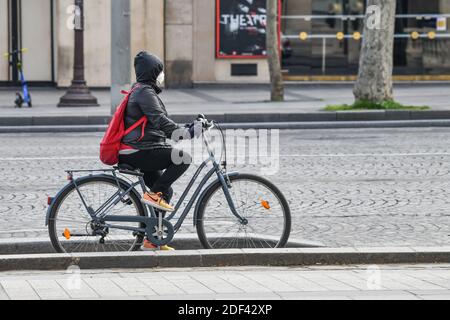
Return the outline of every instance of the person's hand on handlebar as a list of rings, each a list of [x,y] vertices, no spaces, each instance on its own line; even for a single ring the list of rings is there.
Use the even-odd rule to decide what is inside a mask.
[[[202,121],[196,120],[192,123],[185,126],[188,128],[188,129],[191,139],[195,137],[195,138],[199,138],[202,134],[204,126],[204,124]]]
[[[195,137],[196,138],[200,137],[202,134],[204,129],[211,128],[213,125],[213,123],[208,121],[204,115],[203,114],[199,114],[196,119],[191,124],[187,124],[184,126],[188,129],[191,139]]]

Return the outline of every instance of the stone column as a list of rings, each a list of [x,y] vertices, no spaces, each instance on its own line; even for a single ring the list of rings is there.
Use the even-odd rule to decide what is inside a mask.
[[[130,61],[131,57],[130,46],[130,0],[112,0],[111,5],[111,113],[113,114],[117,106],[122,99],[121,90],[122,89],[130,86],[131,78],[130,80],[131,70]]]
[[[193,65],[193,0],[167,0],[165,10],[165,33],[166,45],[165,49],[166,75],[166,86],[171,87],[192,87]],[[204,39],[205,42],[211,39]]]

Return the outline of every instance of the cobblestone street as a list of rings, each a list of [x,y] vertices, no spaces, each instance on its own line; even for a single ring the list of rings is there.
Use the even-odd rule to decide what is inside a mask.
[[[276,175],[268,177],[283,191],[290,204],[293,220],[291,237],[309,240],[328,246],[429,246],[449,245],[450,236],[450,199],[448,195],[450,172],[450,129],[443,128],[429,129],[404,129],[306,130],[280,131],[280,170]],[[102,167],[98,158],[98,145],[102,135],[97,133],[73,134],[0,134],[0,178],[0,238],[21,237],[48,237],[44,224],[47,195],[53,195],[67,183],[64,169],[94,169]],[[174,187],[179,196],[194,170],[193,166],[188,172]],[[259,174],[258,167],[253,165],[238,166],[229,168]],[[187,220],[181,232],[194,232],[191,221]]]

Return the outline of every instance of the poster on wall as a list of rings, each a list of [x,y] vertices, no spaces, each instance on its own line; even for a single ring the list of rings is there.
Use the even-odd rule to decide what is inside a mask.
[[[266,23],[267,19],[266,8],[266,0],[216,0],[216,54],[217,58],[262,58],[266,57]]]

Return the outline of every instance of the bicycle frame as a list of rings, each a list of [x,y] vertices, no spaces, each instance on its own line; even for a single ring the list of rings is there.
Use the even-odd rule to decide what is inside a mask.
[[[203,132],[202,136],[208,151],[209,156],[197,169],[177,203],[174,211],[164,218],[160,215],[157,216],[152,206],[144,206],[146,213],[146,217],[138,216],[132,216],[108,215],[108,210],[116,205],[121,201],[125,201],[126,196],[136,187],[140,185],[144,194],[147,190],[143,178],[143,174],[136,172],[129,172],[122,170],[122,174],[127,174],[134,175],[139,177],[138,181],[130,184],[127,190],[121,191],[120,182],[115,169],[95,170],[71,170],[66,172],[72,177],[74,172],[89,172],[96,171],[111,172],[117,183],[118,187],[118,191],[113,195],[95,211],[87,205],[81,192],[78,187],[76,179],[71,179],[82,202],[92,221],[100,223],[106,227],[131,231],[149,234],[149,233],[155,226],[161,228],[163,223],[167,228],[170,235],[169,241],[180,228],[189,212],[199,196],[202,190],[206,190],[218,181],[221,185],[232,214],[242,223],[246,221],[237,211],[229,190],[230,187],[229,178],[238,175],[238,172],[233,172],[227,173],[216,160],[214,153],[211,149],[208,141]],[[174,225],[168,222],[174,219],[181,206],[195,182],[210,161],[213,167],[202,179],[192,196],[189,200],[187,205]],[[110,224],[104,224],[108,222],[134,222],[144,224],[146,228],[142,228]],[[218,179],[214,181],[205,189],[203,188],[215,172]],[[194,226],[196,222],[196,216],[194,213]]]

